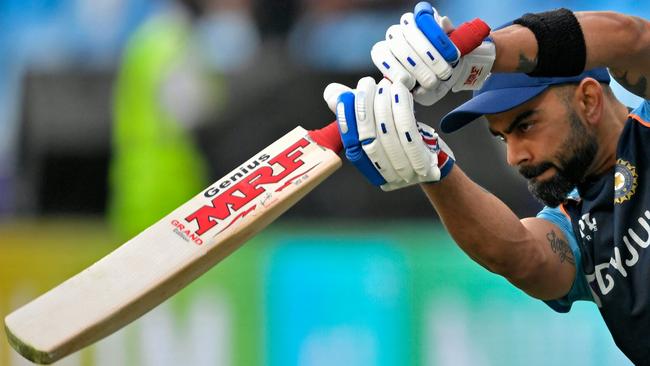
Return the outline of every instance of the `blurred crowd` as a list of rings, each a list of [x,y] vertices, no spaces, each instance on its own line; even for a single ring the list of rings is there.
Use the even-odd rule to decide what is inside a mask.
[[[136,231],[182,202],[297,125],[316,129],[333,118],[321,98],[322,89],[331,81],[353,84],[361,75],[377,76],[368,53],[373,44],[383,38],[386,28],[414,6],[414,1],[386,0],[0,0],[0,173],[0,218],[65,214],[109,214],[126,234]],[[433,213],[418,188],[385,194],[370,186],[353,170],[346,167],[294,209],[294,217],[425,217]],[[525,185],[503,161],[504,147],[490,138],[484,126],[477,124],[457,134],[444,137],[456,153],[460,165],[483,186],[499,195],[521,215],[534,213],[539,206],[528,196]],[[457,2],[442,0],[433,4],[457,23],[479,16],[495,27],[525,12],[563,6],[575,9],[611,9],[650,17],[650,6],[636,1],[597,1],[575,0],[486,2],[475,0]],[[448,96],[433,108],[418,108],[418,119],[436,127],[440,117],[470,96],[461,93]]]

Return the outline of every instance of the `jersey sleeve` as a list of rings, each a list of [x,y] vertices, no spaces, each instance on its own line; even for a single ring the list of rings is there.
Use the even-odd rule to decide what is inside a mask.
[[[644,100],[637,108],[633,109],[630,113],[630,115],[634,118],[635,116],[640,118],[643,121],[650,121],[650,101],[648,100]]]
[[[576,267],[576,275],[572,286],[569,292],[563,297],[553,300],[544,301],[547,305],[557,312],[564,313],[568,312],[571,308],[573,302],[581,300],[594,301],[590,289],[582,269],[582,256],[570,221],[566,215],[561,211],[559,207],[555,208],[546,207],[536,215],[536,217],[549,221],[557,226],[562,232],[567,239],[574,256]]]

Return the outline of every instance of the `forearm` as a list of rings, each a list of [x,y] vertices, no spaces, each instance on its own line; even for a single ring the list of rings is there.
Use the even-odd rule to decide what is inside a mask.
[[[525,275],[525,271],[529,268],[527,261],[536,259],[538,252],[533,244],[533,237],[516,216],[504,203],[469,179],[458,166],[455,166],[449,176],[439,183],[422,185],[423,190],[435,208],[447,230],[461,248],[471,257],[489,270],[514,280]]]
[[[575,14],[583,33],[586,47],[586,60],[585,69],[590,69],[596,67],[607,67],[611,69],[614,76],[633,92],[646,97],[649,93],[645,88],[635,84],[642,82],[641,77],[647,77],[650,66],[650,26],[648,22],[640,18],[612,12],[576,12]],[[519,25],[514,25],[492,32],[491,36],[495,42],[496,50],[496,56],[493,71],[498,72],[529,72],[533,70],[537,63],[538,46],[536,38],[530,29]]]

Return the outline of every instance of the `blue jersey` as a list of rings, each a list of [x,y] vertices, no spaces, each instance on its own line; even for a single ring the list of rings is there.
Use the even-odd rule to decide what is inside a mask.
[[[577,273],[572,289],[564,298],[547,302],[555,310],[566,313],[574,300],[590,300],[595,302],[618,347],[636,364],[650,364],[650,247],[650,187],[647,183],[650,179],[650,101],[645,101],[640,107],[631,112],[618,142],[616,165],[606,174],[577,187],[578,196],[572,196],[562,205],[556,209],[546,208],[537,216],[554,222],[565,233],[576,257]]]

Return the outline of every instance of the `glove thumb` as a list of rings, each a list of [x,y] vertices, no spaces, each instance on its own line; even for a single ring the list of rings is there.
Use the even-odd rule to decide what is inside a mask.
[[[442,16],[442,17],[436,12],[434,13],[436,22],[437,22],[446,34],[450,33],[454,28],[452,21],[446,16]]]
[[[323,93],[323,97],[329,108],[333,113],[336,113],[336,108],[339,95],[345,92],[353,90],[352,89],[344,85],[337,83],[330,83],[325,89]]]

